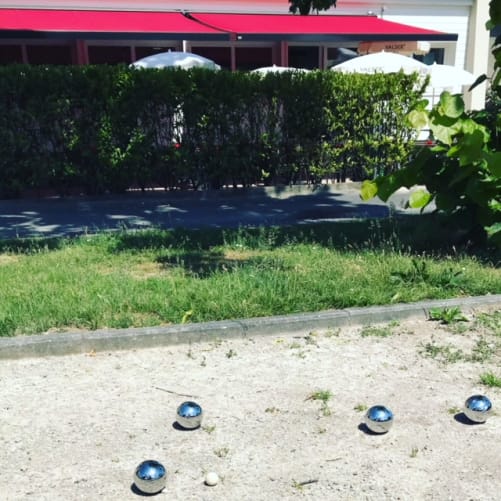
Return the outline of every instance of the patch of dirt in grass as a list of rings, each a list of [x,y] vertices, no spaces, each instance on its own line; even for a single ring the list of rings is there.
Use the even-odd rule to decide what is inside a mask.
[[[129,272],[132,277],[136,279],[144,279],[153,278],[161,276],[165,276],[167,272],[165,266],[158,262],[147,261],[145,262],[137,263],[132,266]]]
[[[101,499],[122,501],[140,499],[131,489],[134,468],[145,459],[158,459],[167,469],[167,488],[154,499],[261,501],[270,499],[391,500],[498,499],[501,489],[499,444],[501,435],[501,388],[489,388],[480,383],[480,375],[490,373],[500,376],[501,349],[498,343],[489,357],[480,362],[467,357],[450,363],[424,355],[421,348],[429,343],[452,346],[470,354],[482,335],[489,344],[500,340],[496,335],[477,330],[475,321],[469,322],[469,330],[456,334],[431,321],[401,321],[387,337],[360,336],[360,327],[343,327],[334,335],[329,330],[242,339],[211,341],[157,348],[95,353],[62,357],[1,361],[0,374],[2,397],[0,404],[0,491],[4,500],[52,500]],[[460,412],[466,398],[479,392],[489,396],[497,413],[484,424],[470,424]],[[387,405],[396,416],[392,429],[385,435],[368,434],[362,423],[367,407],[377,404]],[[205,411],[201,429],[183,432],[174,424],[177,405],[189,399],[199,402]],[[213,488],[203,484],[206,471],[216,471],[222,480]],[[325,403],[311,395],[328,395]]]
[[[224,258],[228,260],[240,262],[244,262],[257,256],[262,255],[262,253],[258,251],[244,250],[239,250],[231,249],[224,251]]]
[[[15,263],[19,261],[19,256],[4,254],[0,254],[0,266],[5,265],[7,265]]]

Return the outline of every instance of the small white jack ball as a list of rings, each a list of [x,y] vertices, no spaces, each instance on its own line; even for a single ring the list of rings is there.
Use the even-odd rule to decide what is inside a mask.
[[[205,477],[205,484],[208,486],[213,486],[217,485],[219,481],[219,477],[217,473],[215,472],[208,472]]]

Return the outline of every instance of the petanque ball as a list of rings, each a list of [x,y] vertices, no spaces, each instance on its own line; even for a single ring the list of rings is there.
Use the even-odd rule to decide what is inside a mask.
[[[200,405],[192,401],[185,401],[178,407],[176,417],[178,424],[182,427],[186,429],[193,429],[197,428],[201,425],[203,414],[202,409]]]
[[[393,413],[386,407],[382,405],[377,405],[370,408],[367,412],[365,416],[365,424],[370,431],[380,434],[388,432],[391,427],[393,423]]]
[[[481,395],[473,395],[468,398],[465,403],[464,408],[464,413],[469,420],[476,423],[484,423],[487,419],[492,413],[492,404],[488,397]]]
[[[142,493],[149,494],[154,494],[158,493],[166,487],[166,471],[164,466],[156,460],[146,460],[138,465],[134,473],[134,482],[136,486]]]

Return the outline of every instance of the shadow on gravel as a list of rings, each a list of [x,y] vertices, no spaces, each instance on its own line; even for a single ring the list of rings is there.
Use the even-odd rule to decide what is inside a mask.
[[[158,493],[159,492],[150,494],[142,492],[136,485],[135,483],[132,483],[130,487],[131,492],[136,495],[138,496],[145,497],[153,497],[157,495]]]
[[[462,424],[470,426],[474,426],[483,424],[485,423],[479,423],[472,421],[469,419],[467,417],[463,412],[461,412],[454,415],[455,422],[456,421]]]

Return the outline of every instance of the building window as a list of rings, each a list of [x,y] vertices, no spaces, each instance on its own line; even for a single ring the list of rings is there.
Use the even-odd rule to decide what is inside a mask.
[[[299,68],[314,69],[319,68],[319,46],[290,46],[289,49],[288,60],[289,66],[295,68]]]
[[[131,50],[130,46],[89,46],[88,48],[89,64],[118,64],[123,63],[127,64],[131,63]]]
[[[236,59],[236,70],[247,71],[252,70],[257,68],[271,66],[273,61],[273,51],[271,47],[237,47],[235,55]]]
[[[0,65],[10,64],[21,63],[23,62],[22,55],[22,50],[20,45],[0,45]]]
[[[27,59],[29,64],[44,64],[67,65],[72,64],[72,48],[68,45],[27,45],[26,49],[27,53]]]
[[[445,48],[431,48],[428,54],[420,55],[414,55],[414,58],[424,63],[425,64],[430,65],[434,63],[440,64],[444,64],[444,58]]]
[[[199,46],[195,47],[192,47],[192,52],[212,60],[217,64],[221,66],[221,68],[229,70],[231,69],[231,51],[230,47],[204,47]]]

